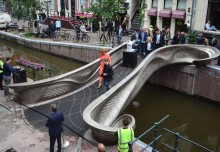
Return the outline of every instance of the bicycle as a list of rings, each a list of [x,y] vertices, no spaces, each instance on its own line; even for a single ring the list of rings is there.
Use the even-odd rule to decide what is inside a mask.
[[[62,40],[60,39],[69,40],[71,39],[71,37],[70,33],[66,33],[68,32],[63,30],[63,31],[58,30],[56,33],[55,38],[57,40]]]
[[[81,33],[83,34],[78,33],[77,32],[75,36],[73,36],[73,42],[74,42],[78,43],[80,40],[86,43],[88,43],[90,41],[90,37],[88,36],[89,35],[84,32]]]

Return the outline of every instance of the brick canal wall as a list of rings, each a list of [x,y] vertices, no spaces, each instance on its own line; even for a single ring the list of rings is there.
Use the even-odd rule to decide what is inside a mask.
[[[0,39],[1,39],[14,43],[27,47],[34,49],[35,49],[50,53],[69,58],[82,62],[88,63],[93,61],[99,58],[100,53],[100,49],[103,48],[112,49],[109,47],[105,47],[89,45],[79,44],[64,42],[57,42],[48,40],[48,41],[36,39],[31,39],[19,36],[14,34],[1,31],[0,32]]]
[[[213,66],[209,65],[204,68],[199,68],[194,66],[178,65],[170,65],[172,66],[165,67],[157,71],[150,77],[148,81],[154,84],[167,87],[186,94],[198,96],[215,101],[220,102],[220,67]]]

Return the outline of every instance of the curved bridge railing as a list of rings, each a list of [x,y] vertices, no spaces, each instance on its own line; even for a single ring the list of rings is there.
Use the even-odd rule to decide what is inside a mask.
[[[41,104],[43,100],[44,101],[49,101],[60,98],[66,96],[87,86],[98,79],[99,69],[99,63],[100,59],[98,59],[80,68],[64,74],[54,77],[47,79],[32,82],[26,83],[21,83],[9,85],[10,88],[14,90],[14,95],[16,100],[24,104],[36,104],[34,105]],[[125,43],[111,50],[109,53],[112,59],[112,64],[113,66],[119,63],[123,57],[123,52],[125,48],[127,43]]]
[[[83,117],[85,121],[90,127],[92,132],[92,136],[98,141],[107,144],[114,144],[117,142],[117,138],[115,136],[115,132],[123,126],[121,120],[123,116],[118,117],[126,107],[133,99],[140,90],[147,80],[154,72],[162,67],[172,64],[194,64],[198,66],[202,66],[207,64],[219,56],[219,50],[215,48],[206,46],[190,45],[174,45],[157,49],[156,51],[150,54],[140,63],[138,67],[123,80],[104,94],[91,103],[83,112]],[[131,126],[134,127],[135,123],[133,120]]]

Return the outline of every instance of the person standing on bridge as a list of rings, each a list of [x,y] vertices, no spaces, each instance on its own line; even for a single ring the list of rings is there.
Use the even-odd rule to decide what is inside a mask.
[[[114,73],[112,67],[109,63],[108,59],[105,58],[103,59],[104,67],[102,75],[104,79],[104,83],[105,91],[108,91],[110,89],[109,86],[109,82],[113,80],[113,77]]]
[[[3,64],[4,64],[2,60],[2,54],[0,54],[0,90],[4,90],[3,87],[3,83],[2,85],[3,79]]]
[[[64,120],[63,113],[61,111],[57,111],[57,107],[56,104],[51,104],[51,110],[52,112],[48,118],[46,125],[48,127],[49,127],[50,144],[50,152],[54,152],[54,146],[57,139],[58,146],[58,148],[57,152],[61,152],[61,133],[63,132],[63,128],[62,123]]]
[[[100,59],[99,74],[99,78],[98,82],[99,80],[98,87],[96,88],[100,89],[102,84],[102,75],[104,67],[103,58],[104,60],[104,58],[108,60],[109,64],[111,64],[111,58],[109,54],[107,54],[108,50],[106,49],[101,49],[100,54]]]
[[[134,132],[132,128],[128,127],[128,126],[130,123],[128,118],[126,116],[123,120],[123,128],[118,130],[117,132],[118,140],[118,151],[121,152],[129,152],[129,148],[128,143],[134,140]]]

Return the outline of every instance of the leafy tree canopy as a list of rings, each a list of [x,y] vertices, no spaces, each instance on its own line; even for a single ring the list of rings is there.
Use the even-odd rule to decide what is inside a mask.
[[[100,21],[113,19],[118,13],[122,13],[125,12],[126,9],[123,7],[124,3],[124,0],[97,0],[94,2],[92,2],[90,7],[85,10],[87,12],[89,12],[93,13],[94,16],[95,17],[90,20],[96,21]]]
[[[24,19],[30,21],[34,21],[32,20],[36,19],[36,13],[37,11],[41,11],[42,9],[41,5],[38,1],[34,0],[11,0],[12,2],[13,7],[12,16],[18,19],[18,20],[20,19]]]

